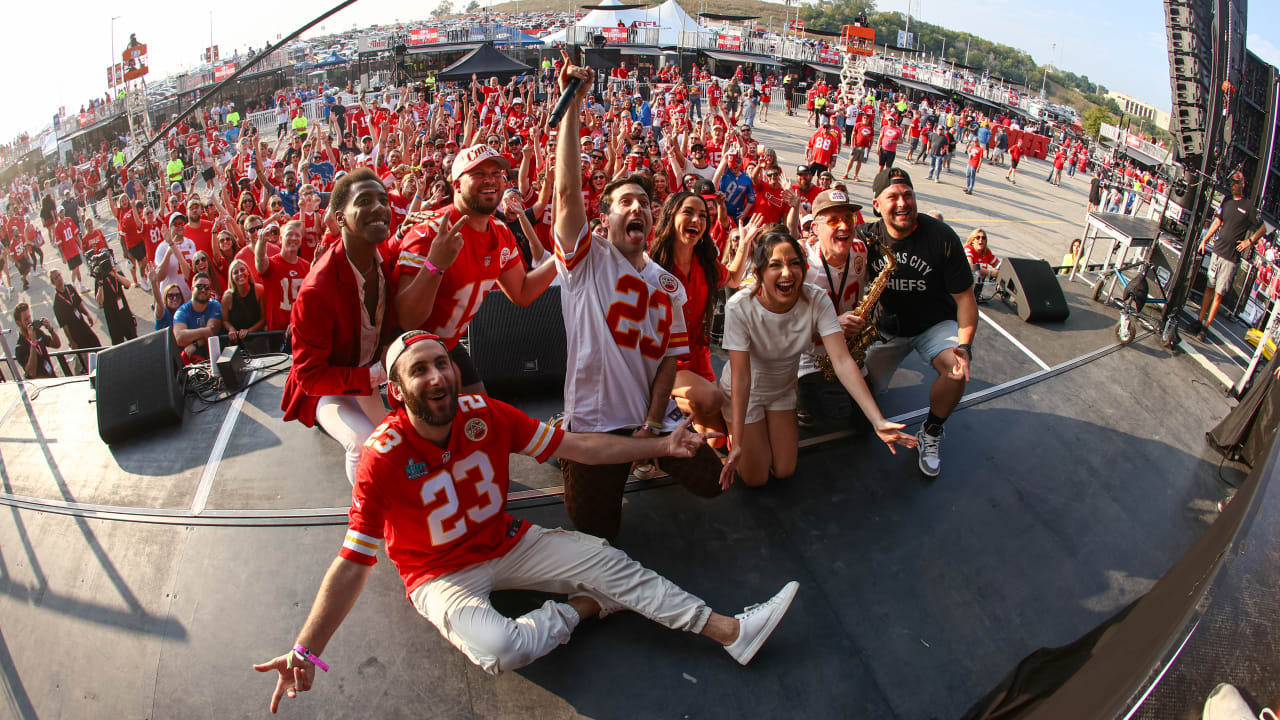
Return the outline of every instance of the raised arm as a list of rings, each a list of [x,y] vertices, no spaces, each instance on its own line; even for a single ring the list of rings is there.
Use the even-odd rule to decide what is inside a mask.
[[[556,149],[555,194],[555,236],[558,243],[573,243],[587,220],[581,185],[580,104],[590,91],[592,74],[589,69],[572,65],[566,52],[562,50],[564,64],[557,81],[562,93],[573,77],[581,78],[582,82],[576,97],[561,120],[558,130],[559,136]]]

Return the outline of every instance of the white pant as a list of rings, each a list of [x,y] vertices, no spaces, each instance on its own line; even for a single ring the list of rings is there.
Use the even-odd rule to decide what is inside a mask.
[[[317,423],[332,437],[340,442],[344,448],[346,456],[345,468],[349,482],[354,486],[355,476],[362,446],[376,427],[386,417],[387,411],[379,394],[360,396],[324,396],[318,402],[316,412]]]
[[[580,619],[575,609],[567,603],[549,600],[539,608],[513,620],[497,612],[488,600],[491,590],[520,589],[590,596],[601,605],[601,616],[627,608],[672,629],[701,632],[711,613],[704,601],[688,593],[599,538],[577,532],[532,526],[508,554],[426,581],[409,595],[416,609],[474,663],[490,674],[521,668],[566,642]]]

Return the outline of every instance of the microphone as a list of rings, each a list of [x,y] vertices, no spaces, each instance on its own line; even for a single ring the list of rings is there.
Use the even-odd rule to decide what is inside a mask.
[[[548,127],[554,127],[558,126],[564,115],[568,110],[583,82],[582,78],[575,76],[570,79],[566,88],[553,109],[548,121]]]

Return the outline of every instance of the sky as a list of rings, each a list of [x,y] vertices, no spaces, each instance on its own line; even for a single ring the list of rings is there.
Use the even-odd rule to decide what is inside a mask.
[[[23,96],[0,116],[0,142],[7,142],[21,132],[40,130],[61,105],[70,113],[106,90],[106,68],[127,43],[131,32],[148,45],[152,79],[196,65],[211,36],[225,55],[236,48],[260,47],[301,26],[332,5],[267,2],[209,8],[151,0],[117,0],[107,3],[72,0],[56,6],[57,35],[46,31],[55,21],[40,2],[9,2],[0,43],[0,67],[6,68],[5,85]],[[911,15],[931,23],[971,33],[1028,51],[1038,63],[1051,63],[1165,110],[1171,106],[1162,0],[1046,0],[1037,4],[1018,0],[910,0]],[[327,33],[369,24],[424,19],[436,5],[435,0],[361,0],[322,23]],[[1280,2],[1256,0],[1249,5],[1247,45],[1261,58],[1280,67]],[[907,12],[909,0],[877,0],[878,10]],[[322,34],[319,25],[311,34]]]

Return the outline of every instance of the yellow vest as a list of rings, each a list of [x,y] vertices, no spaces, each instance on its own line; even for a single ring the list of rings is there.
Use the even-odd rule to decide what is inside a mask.
[[[300,113],[292,119],[292,126],[295,131],[302,135],[305,135],[308,127],[308,120],[304,115]]]

